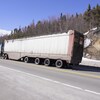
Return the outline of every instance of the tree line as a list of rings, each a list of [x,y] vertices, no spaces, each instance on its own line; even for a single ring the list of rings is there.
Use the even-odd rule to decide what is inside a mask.
[[[22,28],[21,27],[17,28],[16,28],[12,31],[10,35],[6,35],[2,37],[0,37],[0,41],[2,41],[4,39],[14,39],[26,37],[38,36],[43,35],[52,34],[56,33],[54,34],[66,32],[71,29],[76,30],[82,33],[83,33],[94,27],[100,27],[100,5],[98,4],[94,7],[92,9],[90,4],[89,4],[86,11],[82,14],[80,14],[76,13],[75,15],[63,14],[62,13],[58,16],[60,17],[53,17],[47,20],[39,21],[35,24],[34,21],[29,25]]]

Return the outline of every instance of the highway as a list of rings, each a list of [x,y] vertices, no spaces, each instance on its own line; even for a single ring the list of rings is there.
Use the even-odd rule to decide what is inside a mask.
[[[74,68],[72,69],[60,69],[53,67],[49,67],[41,65],[35,65],[32,63],[27,63],[9,60],[6,60],[0,59],[0,100],[100,100],[100,68],[95,68],[87,66],[74,66]]]

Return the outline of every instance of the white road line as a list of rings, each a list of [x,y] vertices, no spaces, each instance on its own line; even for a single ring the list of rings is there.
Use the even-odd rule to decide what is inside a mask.
[[[84,91],[92,93],[98,95],[100,95],[100,93],[93,91],[85,89]]]
[[[43,77],[33,74],[28,73],[26,72],[20,71],[16,69],[8,68],[9,67],[0,66],[0,67],[8,69],[14,71],[25,74],[29,76],[40,78],[40,79],[48,81],[59,84],[72,88],[84,91],[98,95],[100,95],[100,93],[86,89],[82,89],[82,88],[71,85],[57,81],[55,81],[51,79]]]

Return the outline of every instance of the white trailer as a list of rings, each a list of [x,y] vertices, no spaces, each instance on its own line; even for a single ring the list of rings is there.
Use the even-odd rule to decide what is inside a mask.
[[[54,62],[57,67],[62,67],[65,62],[68,63],[79,64],[81,61],[83,54],[83,41],[84,39],[82,34],[76,31],[72,30],[71,30],[67,33],[57,34],[41,36],[27,38],[19,39],[5,40],[4,47],[4,58],[7,59],[7,58],[12,59],[20,59],[24,61],[24,62],[28,62],[31,57],[35,63],[36,64],[40,64],[41,62],[45,64],[45,65],[49,65]]]

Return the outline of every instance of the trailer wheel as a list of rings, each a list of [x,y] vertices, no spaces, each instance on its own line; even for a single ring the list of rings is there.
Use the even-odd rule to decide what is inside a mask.
[[[35,62],[36,65],[40,64],[40,59],[38,58],[36,58],[34,62]]]
[[[45,59],[44,61],[44,65],[49,66],[50,64],[50,59]]]
[[[58,60],[55,62],[55,66],[58,68],[62,68],[63,66],[63,61],[62,60]]]
[[[29,62],[29,58],[27,57],[25,57],[24,60],[25,63],[28,63]]]
[[[4,54],[4,59],[8,59],[8,54]]]

